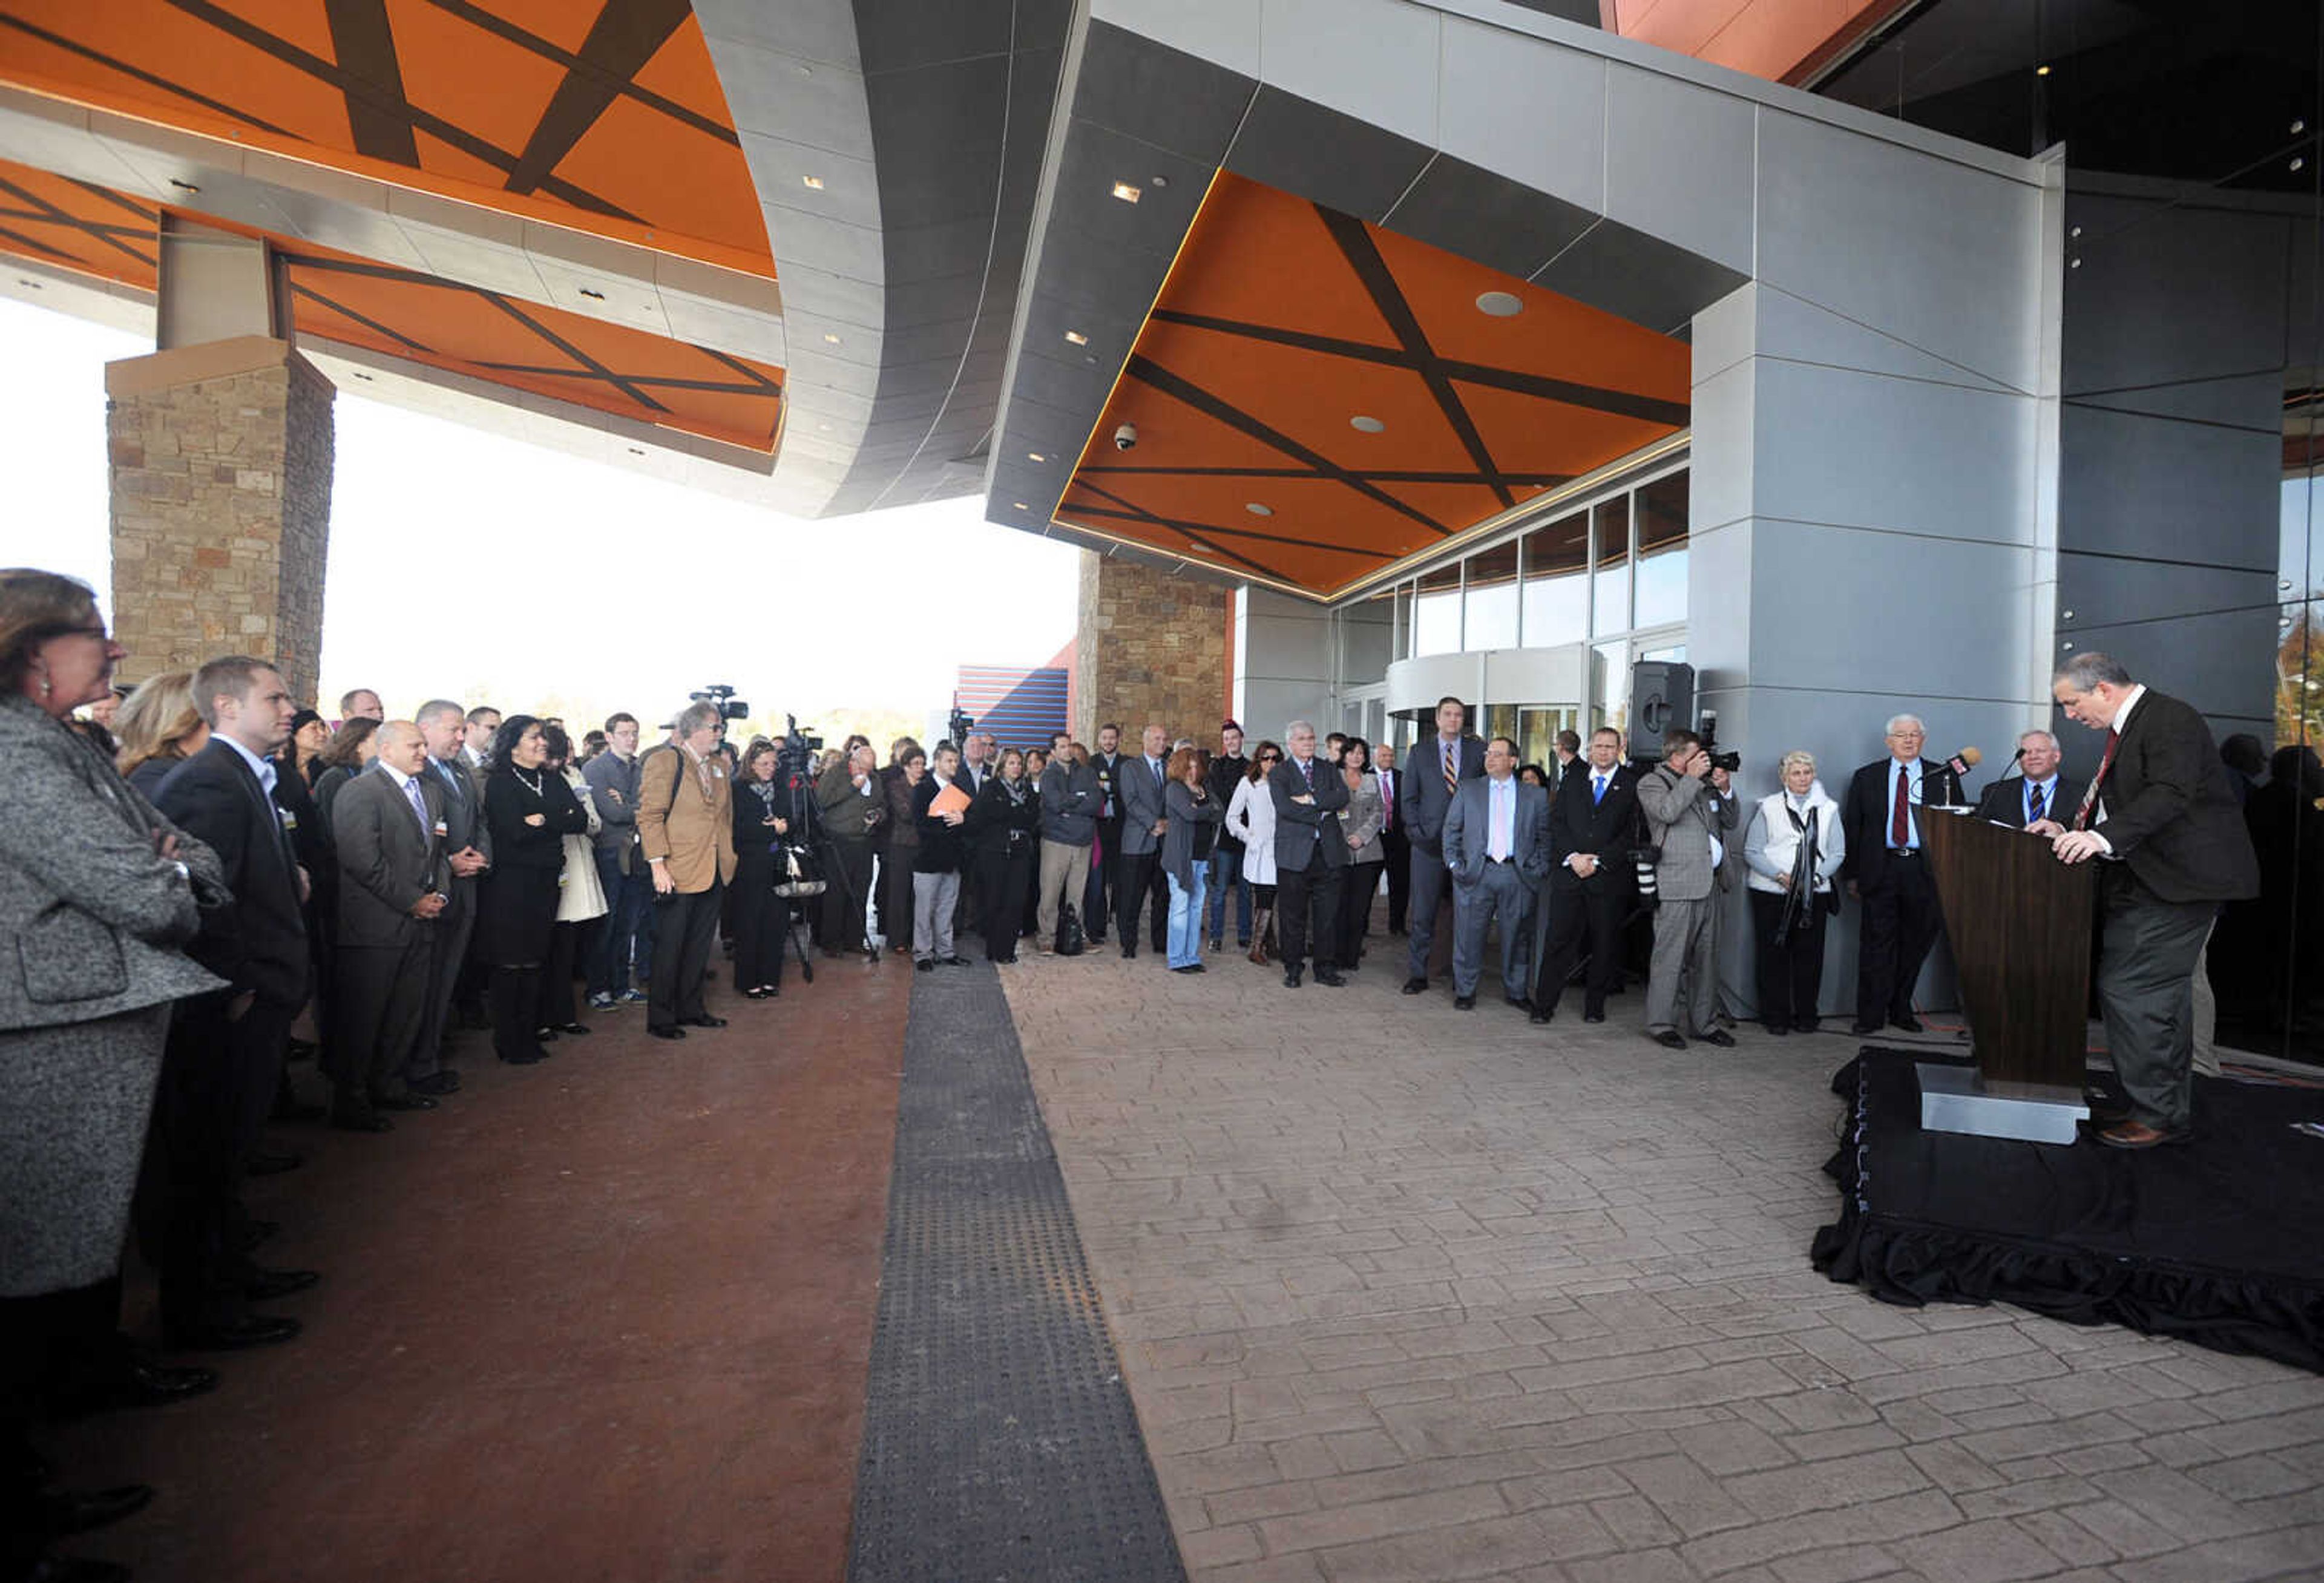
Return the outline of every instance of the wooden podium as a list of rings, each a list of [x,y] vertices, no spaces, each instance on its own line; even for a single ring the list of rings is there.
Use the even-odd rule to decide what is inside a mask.
[[[2047,841],[1964,813],[1925,809],[1918,824],[1956,967],[1976,1060],[1975,1072],[1926,1063],[1920,1068],[1923,1128],[2065,1144],[2075,1142],[2077,1123],[2088,1114],[2084,1100],[2093,879],[2090,864],[2061,864]]]

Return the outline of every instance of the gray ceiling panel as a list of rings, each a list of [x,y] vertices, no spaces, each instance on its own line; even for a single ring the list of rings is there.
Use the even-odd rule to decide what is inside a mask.
[[[1079,321],[1091,318],[1090,309],[1126,316],[1134,312],[1139,322],[1167,274],[1174,254],[1112,244],[1088,230],[1070,229],[1060,232],[1053,228],[1043,255],[1043,287],[1056,281],[1055,300],[1075,310],[1077,321],[1068,327],[1094,336],[1090,325]]]
[[[788,316],[798,333],[821,333],[809,321],[829,320],[835,325],[853,327],[860,332],[879,333],[885,293],[880,285],[793,263],[784,273],[781,281]]]
[[[1124,134],[1076,118],[1058,167],[1050,228],[1053,242],[1064,234],[1088,236],[1112,245],[1139,250],[1168,259],[1174,256],[1203,199],[1214,167],[1152,147]],[[1117,182],[1139,194],[1134,202],[1112,195]]]
[[[1388,216],[1386,228],[1521,278],[1526,278],[1588,231],[1597,216],[1450,155],[1439,154]]]
[[[731,39],[747,42],[816,62],[829,63],[854,71],[860,69],[855,21],[850,0],[786,0],[780,5],[768,5],[765,0],[695,0],[693,8],[706,36],[717,46]],[[727,74],[723,53],[715,50],[723,78]]]
[[[1077,361],[1068,364],[1038,354],[1021,354],[1017,364],[1012,394],[1070,410],[1097,412],[1113,382],[1113,369],[1091,366]]]
[[[1422,144],[1356,118],[1270,87],[1262,87],[1231,148],[1226,165],[1240,174],[1366,220],[1379,221],[1405,192],[1430,158],[1432,152]]]
[[[1696,312],[1745,283],[1745,275],[1609,220],[1602,220],[1533,277],[1537,283],[1666,335],[1690,321]]]
[[[941,223],[889,229],[884,236],[888,281],[894,285],[982,271],[994,232],[991,215],[971,216]]]
[[[890,286],[887,307],[889,327],[899,332],[953,323],[964,327],[978,311],[986,284],[980,272]]]
[[[1212,168],[1221,163],[1258,86],[1240,74],[1185,52],[1161,46],[1104,22],[1092,21],[1085,40],[1071,113]]]
[[[1007,57],[997,57],[932,66],[867,80],[881,179],[881,206],[884,223],[900,225],[926,225],[972,216],[991,216],[999,198]]]
[[[861,0],[856,8],[858,37],[862,69],[868,75],[889,73],[969,58],[1000,55],[1012,48],[1013,6],[987,0]]]
[[[771,242],[777,247],[785,286],[792,269],[803,262],[836,273],[875,283],[885,280],[887,265],[881,235],[878,228],[853,224],[809,207],[770,204],[762,207]]]

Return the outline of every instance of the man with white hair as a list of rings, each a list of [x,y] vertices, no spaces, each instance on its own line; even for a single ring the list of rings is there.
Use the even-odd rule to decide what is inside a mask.
[[[1341,887],[1352,859],[1336,815],[1349,805],[1349,791],[1338,767],[1318,758],[1314,727],[1307,721],[1292,721],[1286,729],[1286,758],[1269,775],[1269,788],[1277,816],[1276,851],[1278,882],[1277,921],[1286,988],[1298,988],[1311,943],[1316,983],[1341,988],[1346,981],[1336,971],[1334,943]]]
[[[1921,813],[1925,787],[1941,767],[1920,757],[1927,732],[1919,716],[1899,713],[1885,727],[1888,756],[1857,770],[1841,805],[1849,893],[1862,902],[1856,1017],[1850,1033],[1861,1036],[1877,1034],[1885,1024],[1915,1034],[1923,1030],[1912,1003],[1920,971],[1941,926],[1938,900],[1922,851]]]

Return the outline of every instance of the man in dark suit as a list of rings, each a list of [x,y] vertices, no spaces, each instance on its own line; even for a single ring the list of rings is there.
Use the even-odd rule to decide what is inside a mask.
[[[1456,1008],[1473,1008],[1488,925],[1498,920],[1500,934],[1502,989],[1506,1001],[1529,1011],[1526,990],[1529,962],[1520,954],[1536,886],[1549,870],[1548,796],[1545,788],[1519,783],[1516,776],[1517,749],[1510,739],[1497,736],[1486,744],[1484,777],[1462,782],[1449,806],[1442,831],[1442,845],[1452,887],[1454,917],[1452,967]]]
[[[1922,855],[1919,821],[1924,786],[1933,790],[1942,785],[1941,766],[1920,758],[1926,730],[1918,716],[1903,713],[1889,719],[1885,732],[1890,756],[1857,770],[1840,808],[1848,853],[1844,868],[1850,894],[1862,901],[1856,1017],[1850,1031],[1860,1037],[1878,1032],[1885,1023],[1911,1033],[1923,1030],[1913,1008],[1913,997],[1923,965],[1941,930],[1941,916],[1933,885]]]
[[[422,1023],[403,1071],[407,1088],[423,1097],[449,1093],[458,1088],[458,1075],[445,1062],[445,1044],[475,919],[480,876],[490,864],[491,839],[483,818],[481,781],[472,775],[462,755],[469,727],[458,703],[438,698],[423,704],[414,719],[429,754],[427,773],[434,778],[441,794],[450,877],[447,904],[437,920]]]
[[[449,899],[448,828],[440,783],[429,771],[425,742],[414,722],[400,721],[385,723],[376,734],[376,764],[344,786],[332,805],[333,837],[341,879],[337,899],[340,947],[336,961],[346,1034],[328,1075],[335,1086],[330,1124],[346,1131],[384,1132],[392,1126],[381,1110],[415,1109],[403,1075],[426,1013],[435,931]]]
[[[263,660],[231,655],[205,663],[194,678],[195,706],[211,728],[211,742],[162,781],[154,803],[172,822],[215,851],[233,900],[207,913],[189,953],[230,987],[179,1007],[166,1049],[154,1123],[166,1184],[160,1271],[161,1319],[173,1344],[186,1348],[232,1348],[286,1340],[300,1332],[296,1321],[252,1313],[249,1301],[282,1296],[315,1284],[314,1272],[258,1270],[243,1251],[250,1219],[240,1198],[247,1164],[281,1078],[290,1024],[309,997],[311,963],[301,907],[309,888],[271,794],[275,756],[287,741],[296,706],[280,673]]]
[[[1333,955],[1341,886],[1352,859],[1337,815],[1351,800],[1342,772],[1316,755],[1316,733],[1311,722],[1295,720],[1286,730],[1286,757],[1269,773],[1268,787],[1277,816],[1275,842],[1278,887],[1277,922],[1286,987],[1298,988],[1312,941],[1315,981],[1333,988],[1344,985]]]
[[[2258,895],[2258,865],[2236,800],[2204,719],[2191,705],[2135,684],[2121,663],[2100,652],[2087,650],[2054,673],[2052,695],[2070,718],[2106,734],[2107,748],[2090,786],[2066,820],[2045,820],[2028,829],[2052,836],[2056,855],[2068,863],[2100,859],[2101,948],[2097,986],[2109,1050],[2130,1109],[2098,1133],[2101,1143],[2135,1150],[2182,1140],[2190,1135],[2194,1021],[2193,974],[2221,904]]]
[[[2061,748],[2055,737],[2046,731],[2035,730],[2022,733],[2017,743],[2019,774],[2007,777],[1990,784],[1978,802],[1978,817],[2025,829],[2044,821],[2061,822],[2078,807],[2085,788],[2080,780],[2060,774]]]
[[[1116,921],[1121,956],[1130,960],[1137,955],[1137,923],[1140,902],[1150,896],[1150,936],[1156,952],[1165,950],[1167,923],[1167,890],[1158,861],[1161,840],[1167,828],[1162,793],[1167,778],[1168,735],[1162,726],[1149,722],[1142,732],[1142,756],[1120,759],[1116,775],[1117,799],[1123,814],[1120,830],[1121,855],[1116,872]]]
[[[1376,754],[1376,774],[1383,802],[1383,852],[1388,899],[1388,925],[1391,936],[1406,933],[1410,884],[1410,840],[1405,821],[1403,773],[1392,752],[1384,748]]]
[[[1447,695],[1436,706],[1436,735],[1415,744],[1407,756],[1403,778],[1403,817],[1409,849],[1407,975],[1402,992],[1418,995],[1425,990],[1435,925],[1448,879],[1441,836],[1445,815],[1459,783],[1484,775],[1483,743],[1464,732],[1466,711],[1459,698]]]
[[[1535,979],[1531,1021],[1549,1021],[1583,949],[1591,959],[1585,985],[1584,1022],[1603,1022],[1605,1000],[1620,975],[1624,927],[1635,897],[1636,873],[1632,854],[1638,842],[1639,820],[1636,772],[1620,762],[1622,736],[1614,728],[1600,728],[1591,739],[1588,757],[1569,766],[1550,813],[1551,907]]]
[[[1112,901],[1118,896],[1123,821],[1120,783],[1120,761],[1119,724],[1106,722],[1097,732],[1098,750],[1090,762],[1099,784],[1101,804],[1096,830],[1098,853],[1086,882],[1083,911],[1087,945],[1102,945]]]

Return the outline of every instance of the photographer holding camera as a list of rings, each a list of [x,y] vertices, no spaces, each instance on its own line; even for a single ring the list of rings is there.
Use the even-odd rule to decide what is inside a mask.
[[[1724,837],[1738,824],[1726,756],[1715,759],[1697,733],[1679,729],[1666,733],[1664,761],[1639,779],[1637,797],[1657,855],[1654,861],[1658,907],[1647,997],[1647,1033],[1658,1043],[1673,1050],[1684,1048],[1687,1041],[1679,1030],[1682,995],[1693,1036],[1716,1046],[1731,1047],[1736,1040],[1713,1021],[1717,1003],[1715,911],[1719,889],[1717,872],[1724,858]]]

